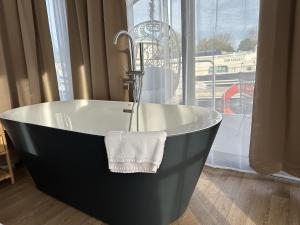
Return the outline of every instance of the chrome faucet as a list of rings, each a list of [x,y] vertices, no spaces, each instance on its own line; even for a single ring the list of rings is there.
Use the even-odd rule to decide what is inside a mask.
[[[134,53],[135,55],[134,50],[134,43],[133,39],[129,33],[127,32],[129,31],[122,30],[116,34],[114,38],[114,45],[117,45],[119,38],[124,35],[128,37],[130,50],[129,55],[130,53],[130,68],[131,66],[130,70],[135,70],[135,58]]]
[[[128,32],[129,31],[122,30],[116,34],[113,41],[114,45],[117,45],[119,38],[124,35],[128,37],[129,45],[130,67],[129,71],[126,72],[127,77],[123,77],[123,83],[129,86],[132,84],[132,88],[133,104],[131,110],[125,109],[124,108],[123,112],[131,113],[129,127],[129,131],[131,131],[132,118],[133,116],[135,104],[137,103],[137,131],[139,131],[139,111],[140,101],[142,90],[143,81],[144,69],[144,62],[143,43],[139,42],[140,58],[140,70],[136,70],[135,61],[135,50],[133,38],[131,36]]]

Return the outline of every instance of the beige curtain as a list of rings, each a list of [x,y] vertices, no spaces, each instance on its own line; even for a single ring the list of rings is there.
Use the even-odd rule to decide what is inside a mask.
[[[254,104],[252,134],[250,153],[250,163],[253,169],[262,174],[271,174],[282,170],[300,178],[300,75],[300,0],[261,0],[260,25],[259,36],[257,73]]]
[[[15,107],[47,101],[59,100],[59,95],[52,48],[48,23],[46,8],[44,0],[0,0],[0,112]]]
[[[127,99],[127,92],[124,88],[120,78],[128,71],[127,41],[124,37],[118,47],[113,45],[113,38],[116,33],[121,30],[127,29],[126,6],[125,0],[67,0],[68,27],[69,31],[70,47],[71,63],[73,84],[74,98],[78,99],[82,98],[89,99],[100,99],[123,100]]]

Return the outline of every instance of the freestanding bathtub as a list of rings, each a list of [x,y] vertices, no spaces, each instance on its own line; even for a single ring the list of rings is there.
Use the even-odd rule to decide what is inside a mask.
[[[186,209],[197,182],[222,119],[220,114],[214,111],[199,107],[176,105],[141,104],[140,113],[140,131],[149,131],[166,130],[168,135],[166,140],[164,156],[161,166],[156,174],[125,174],[111,173],[108,169],[108,164],[104,141],[104,134],[110,130],[127,130],[130,114],[122,111],[130,107],[131,103],[125,102],[86,100],[76,100],[74,101],[45,103],[22,107],[10,110],[1,114],[1,121],[6,129],[15,147],[20,153],[38,189],[61,201],[111,225],[165,225],[169,224],[181,216]],[[133,128],[137,125],[133,118]]]

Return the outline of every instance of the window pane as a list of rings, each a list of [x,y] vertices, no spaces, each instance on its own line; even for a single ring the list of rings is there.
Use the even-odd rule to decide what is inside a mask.
[[[140,0],[138,1],[127,1],[129,30],[134,37],[136,43],[140,42],[144,42],[145,73],[143,85],[142,97],[141,98],[143,102],[168,103],[177,104],[182,102],[182,90],[181,67],[181,0]],[[139,58],[136,51],[137,65],[139,67]]]
[[[195,68],[196,104],[200,106],[210,107],[215,109],[223,114],[223,121],[215,141],[210,155],[208,159],[208,163],[216,166],[221,166],[241,169],[245,170],[249,170],[249,158],[248,160],[250,138],[251,118],[256,66],[257,34],[258,28],[259,0],[196,0],[196,4],[195,45],[196,50],[195,59]]]
[[[58,86],[59,90],[60,100],[64,101],[65,100],[69,100],[73,99],[72,76],[71,69],[68,32],[67,23],[66,8],[64,0],[46,0],[47,10],[48,15],[51,38],[53,48],[55,64],[57,76]]]
[[[196,54],[195,59],[196,83],[196,104],[202,106],[209,107],[213,107],[220,112],[227,114],[251,114],[256,65],[256,53],[258,24],[259,0],[214,0],[210,1],[200,0],[196,0],[196,37],[195,42]]]

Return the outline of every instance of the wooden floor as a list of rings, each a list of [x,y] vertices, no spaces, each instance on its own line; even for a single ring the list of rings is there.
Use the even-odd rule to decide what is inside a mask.
[[[269,178],[263,178],[258,176],[217,169],[205,168],[198,183],[188,209],[182,217],[171,225],[252,225],[256,224],[265,225],[300,225],[300,186],[295,184],[291,184]],[[9,225],[100,225],[105,224],[48,196],[38,191],[35,187],[30,177],[26,173],[23,168],[17,170],[16,185],[10,185],[8,181],[0,184],[0,224]]]

